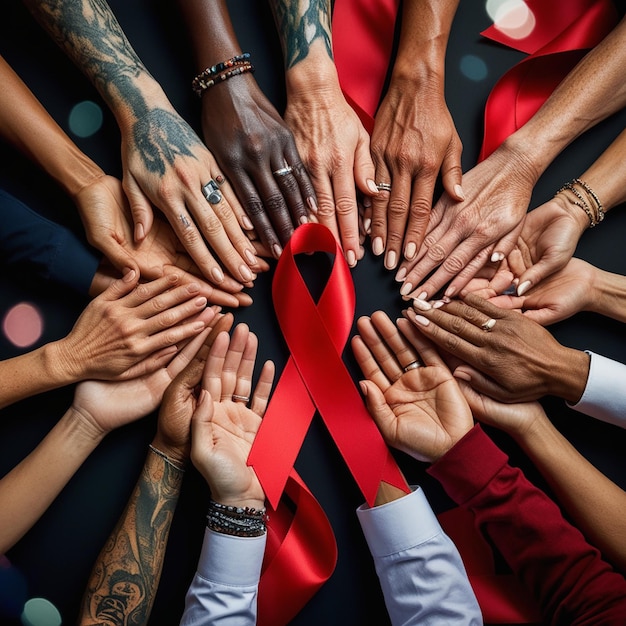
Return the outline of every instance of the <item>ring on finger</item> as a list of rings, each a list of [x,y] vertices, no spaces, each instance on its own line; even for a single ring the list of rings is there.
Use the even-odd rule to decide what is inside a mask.
[[[406,365],[403,369],[405,373],[418,368],[422,366],[422,365],[419,360],[416,360]]]
[[[273,171],[273,174],[277,176],[285,176],[289,174],[293,171],[291,166],[287,165],[285,165],[285,166],[277,170]]]
[[[218,204],[222,199],[222,195],[219,189],[219,184],[214,179],[210,179],[202,188],[203,195],[204,195],[206,200],[211,204]]]
[[[490,332],[492,331],[496,324],[496,320],[494,318],[490,318],[482,324],[481,323],[481,328],[483,331]]]
[[[247,404],[250,400],[250,397],[237,394],[233,394],[231,399],[235,402],[242,402]]]
[[[390,183],[382,182],[378,182],[380,183],[376,183],[376,186],[379,191],[384,191],[391,192],[391,185]]]

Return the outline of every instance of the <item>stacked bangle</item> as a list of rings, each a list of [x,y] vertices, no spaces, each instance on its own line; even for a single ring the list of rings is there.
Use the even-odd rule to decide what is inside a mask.
[[[267,517],[265,509],[257,510],[253,508],[245,507],[237,507],[224,505],[211,500],[209,504],[209,508],[207,516],[207,527],[212,530],[221,533],[241,537],[255,537],[262,536],[266,531],[266,527]]]
[[[148,446],[151,452],[160,457],[169,465],[173,468],[179,471],[184,473],[185,469],[176,464],[164,453],[160,450],[155,447],[151,444]]]
[[[248,72],[254,72],[254,67],[250,61],[250,53],[243,53],[207,68],[195,77],[192,82],[192,89],[199,98],[206,90],[216,84],[234,76]]]
[[[577,200],[568,199],[571,203],[581,208],[586,214],[589,220],[590,228],[594,227],[604,219],[605,213],[602,205],[598,197],[588,184],[578,178],[574,178],[571,182],[565,183],[557,192],[555,196],[562,192],[569,191]],[[579,189],[585,192],[587,197],[585,198]]]

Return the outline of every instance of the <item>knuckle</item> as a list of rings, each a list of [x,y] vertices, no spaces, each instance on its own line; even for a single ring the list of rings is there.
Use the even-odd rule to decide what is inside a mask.
[[[436,243],[428,247],[427,256],[430,260],[439,264],[446,258],[446,252],[444,248],[440,244]]]
[[[465,267],[466,263],[462,259],[455,255],[450,255],[443,262],[442,266],[445,271],[450,272],[455,274],[461,271]]]
[[[335,206],[336,213],[341,216],[345,216],[350,215],[356,212],[356,205],[354,201],[350,198],[346,197],[340,197],[336,199]]]
[[[387,210],[388,215],[390,219],[399,220],[405,219],[407,215],[409,210],[408,205],[405,201],[394,199],[389,202]]]

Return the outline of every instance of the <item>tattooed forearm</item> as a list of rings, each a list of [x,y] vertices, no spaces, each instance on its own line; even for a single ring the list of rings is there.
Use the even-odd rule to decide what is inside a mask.
[[[173,468],[158,456],[149,453],[141,475],[121,518],[101,552],[93,568],[83,600],[79,626],[121,626],[146,624],[152,608],[160,577],[170,528],[182,481],[182,472]]]
[[[325,46],[329,57],[333,59],[331,40],[331,16],[329,0],[270,0],[283,48],[286,69],[290,69],[308,56],[311,45],[316,39],[321,39]]]

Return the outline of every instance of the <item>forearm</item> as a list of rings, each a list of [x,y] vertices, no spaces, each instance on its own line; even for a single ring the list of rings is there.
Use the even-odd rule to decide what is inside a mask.
[[[503,144],[530,161],[539,176],[562,150],[576,138],[599,122],[626,105],[626,84],[623,80],[623,68],[626,63],[626,19],[622,20],[611,33],[582,59],[576,67],[569,73],[535,115]]]
[[[553,425],[546,417],[533,421],[533,427],[515,438],[542,474],[562,506],[583,533],[621,572],[626,573],[626,547],[623,540],[626,529],[626,493],[588,462]]]
[[[119,618],[126,622],[147,623],[153,605],[161,574],[166,547],[173,516],[182,484],[183,472],[165,461],[161,456],[149,451],[140,477],[121,517],[98,557],[90,576],[82,603],[81,615],[78,623],[82,626],[88,625],[117,624]],[[129,602],[122,602],[117,589],[123,587],[134,591],[125,596]],[[113,613],[110,606],[116,607]]]
[[[594,275],[594,279],[592,287],[593,295],[589,300],[588,310],[622,322],[626,322],[626,277],[595,268]]]
[[[102,169],[83,153],[75,145],[9,65],[0,56],[0,79],[4,87],[0,92],[0,133],[4,139],[12,144],[45,171],[73,198],[85,185],[104,175]]]
[[[4,553],[12,546],[33,526],[54,500],[81,465],[100,442],[103,434],[87,432],[77,413],[70,408],[36,448],[20,463],[0,481],[0,553]]]

